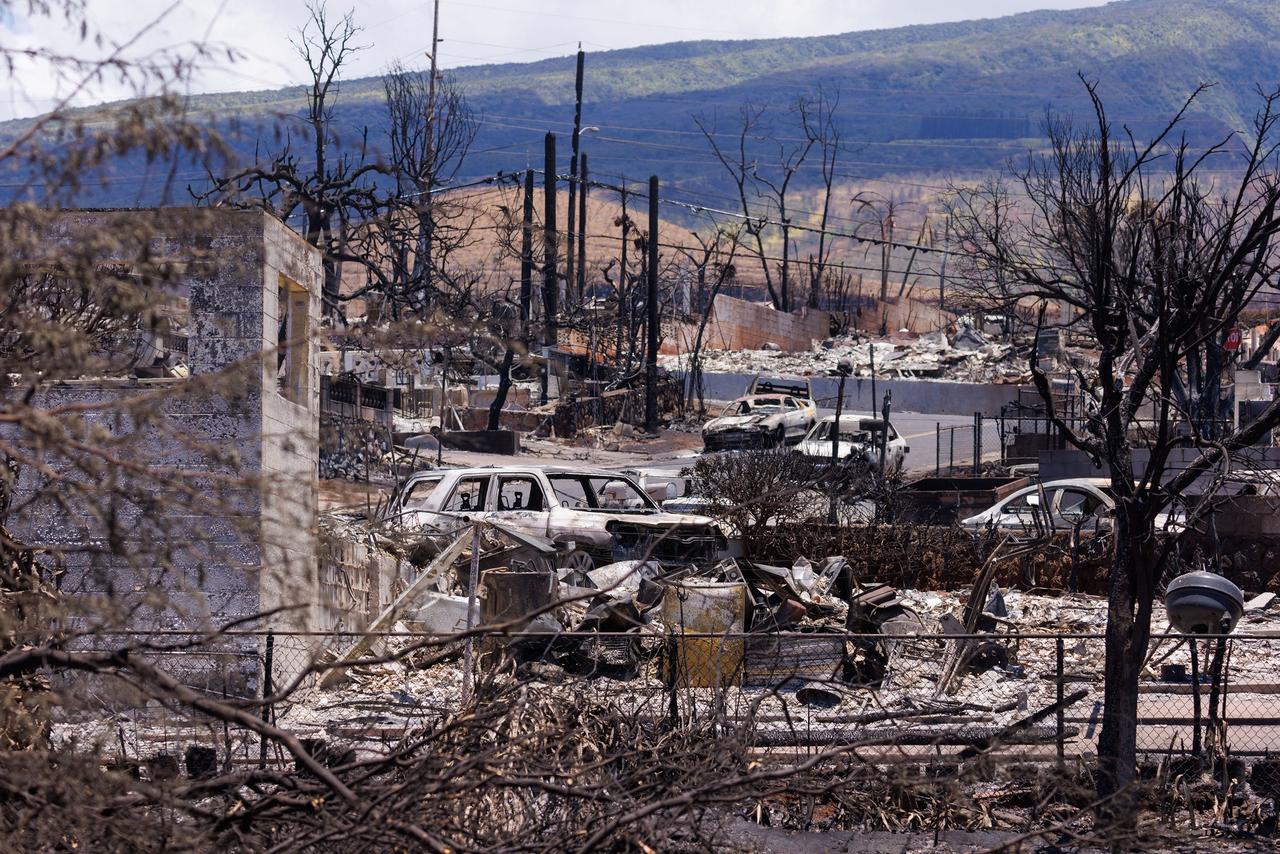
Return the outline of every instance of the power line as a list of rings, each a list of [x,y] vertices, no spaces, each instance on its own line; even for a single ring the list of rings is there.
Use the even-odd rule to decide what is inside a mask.
[[[663,198],[659,203],[694,211],[712,213],[744,221],[749,224],[754,223],[761,227],[768,225],[801,231],[848,239],[858,243],[904,249],[918,252],[961,257],[965,254],[944,249],[863,236],[825,229],[815,228],[788,222],[786,223],[764,217],[747,216],[740,212],[722,210],[710,206],[672,200]],[[596,188],[634,195],[639,193],[625,188],[589,179],[588,185]]]

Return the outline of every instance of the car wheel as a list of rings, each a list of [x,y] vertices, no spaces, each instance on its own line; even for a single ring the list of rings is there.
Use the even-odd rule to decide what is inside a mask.
[[[779,426],[775,432],[774,441],[775,446],[781,448],[786,446],[786,430],[785,426]]]
[[[566,582],[580,586],[584,586],[581,582],[586,581],[586,574],[595,569],[595,563],[592,557],[585,551],[575,548],[558,557],[557,566]]]

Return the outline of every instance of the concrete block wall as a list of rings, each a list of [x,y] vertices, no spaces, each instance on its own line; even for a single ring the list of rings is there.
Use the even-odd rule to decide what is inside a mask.
[[[330,629],[344,631],[361,631],[398,596],[412,576],[411,567],[366,542],[353,540],[333,531],[321,531],[319,554],[319,623]]]
[[[954,321],[954,316],[936,306],[906,297],[898,298],[891,297],[868,307],[861,308],[851,317],[853,328],[876,334],[882,329],[893,334],[903,329],[920,334],[947,329]]]
[[[830,332],[830,313],[806,308],[797,313],[779,312],[772,307],[717,294],[711,308],[711,318],[704,333],[703,345],[705,349],[739,350],[761,349],[767,344],[777,345],[781,350],[790,352],[811,350],[815,344],[828,337]],[[670,329],[660,348],[661,354],[678,355],[691,350],[697,333],[697,323],[675,325]]]
[[[718,294],[713,303],[711,318],[704,332],[704,349],[732,350],[762,349],[765,344],[775,344],[783,351],[798,352],[811,350],[814,345],[830,336],[831,312],[805,308],[797,313],[779,312],[768,306]],[[877,333],[882,327],[892,333],[902,329],[923,333],[947,329],[954,321],[953,315],[933,305],[905,297],[894,298],[860,309],[849,317],[853,329]],[[668,355],[680,355],[692,350],[697,336],[698,323],[676,323],[668,326],[659,352]]]
[[[261,290],[264,300],[259,350],[269,354],[262,364],[263,403],[261,440],[263,485],[261,603],[263,610],[295,606],[272,621],[276,629],[328,629],[320,608],[317,533],[320,388],[319,336],[314,334],[321,315],[322,268],[319,254],[275,218],[265,221]],[[300,387],[279,391],[277,376],[277,331],[288,306],[280,306],[281,278],[303,289],[308,328],[291,332],[291,336],[306,340],[290,342],[299,352],[304,364]],[[307,603],[306,610],[295,607]]]
[[[262,212],[169,210],[68,213],[51,236],[53,246],[143,224],[152,254],[182,265],[181,288],[190,294],[190,378],[161,380],[83,380],[47,387],[31,402],[37,412],[77,403],[82,408],[59,417],[59,428],[85,437],[123,463],[114,467],[89,465],[92,455],[66,456],[66,446],[10,422],[0,433],[26,454],[6,525],[29,542],[53,547],[65,557],[62,590],[86,595],[84,619],[117,620],[115,627],[202,629],[283,605],[307,605],[281,618],[289,628],[317,628],[316,469],[318,434],[318,352],[313,338],[306,344],[310,371],[300,382],[305,393],[296,402],[281,395],[276,380],[277,292],[282,274],[307,289],[310,315],[318,320],[322,276],[320,254]],[[42,473],[41,465],[85,489],[76,491]],[[100,490],[94,480],[113,477],[119,487]]]

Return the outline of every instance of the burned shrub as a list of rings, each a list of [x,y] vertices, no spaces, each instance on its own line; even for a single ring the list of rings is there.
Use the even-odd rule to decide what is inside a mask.
[[[690,479],[692,492],[708,499],[707,513],[730,526],[750,544],[759,532],[772,525],[800,520],[811,513],[814,501],[823,499],[814,487],[819,479],[812,463],[802,456],[786,449],[758,449],[702,456],[686,473]]]

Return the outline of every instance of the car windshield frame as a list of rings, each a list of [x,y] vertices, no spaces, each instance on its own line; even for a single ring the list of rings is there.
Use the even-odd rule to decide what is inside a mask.
[[[572,509],[611,513],[662,512],[657,504],[639,485],[626,476],[610,474],[559,472],[554,474],[548,473],[546,477],[557,505]],[[619,507],[607,507],[601,505],[604,487],[613,482],[625,483],[632,493],[627,502],[638,501],[639,506]],[[588,506],[573,506],[569,501],[581,501],[575,495],[564,492],[559,487],[559,482],[574,481],[582,491],[583,497],[588,501]]]
[[[850,444],[874,444],[874,433],[866,430],[850,431],[842,429],[839,434],[838,442]],[[820,422],[816,425],[813,435],[809,438],[813,441],[826,442],[831,442],[830,429],[835,422],[830,420]]]
[[[737,417],[747,415],[768,415],[782,413],[786,411],[782,397],[769,397],[767,398],[754,398],[740,399],[729,403],[719,417]],[[741,411],[744,406],[749,409],[745,412]],[[769,403],[764,401],[777,401],[774,403]]]

